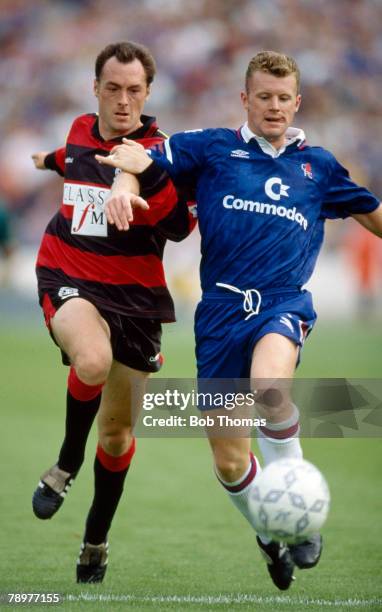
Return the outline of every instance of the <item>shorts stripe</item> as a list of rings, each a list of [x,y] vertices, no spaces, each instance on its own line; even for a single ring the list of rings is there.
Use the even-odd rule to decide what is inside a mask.
[[[48,294],[49,293],[45,293],[42,300],[42,307],[44,315],[46,325],[50,330],[50,322],[57,310],[54,306]]]

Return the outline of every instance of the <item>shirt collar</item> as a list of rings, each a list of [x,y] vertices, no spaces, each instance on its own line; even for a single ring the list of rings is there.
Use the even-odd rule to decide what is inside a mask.
[[[305,134],[303,130],[298,128],[289,127],[286,132],[286,144],[278,150],[268,141],[263,137],[256,135],[249,127],[247,122],[241,127],[241,134],[245,142],[248,143],[254,138],[263,152],[275,158],[281,155],[285,151],[287,147],[297,142],[300,146],[305,140]]]
[[[158,129],[158,126],[156,122],[156,117],[144,115],[141,115],[140,118],[142,125],[133,132],[123,136],[119,136],[109,140],[108,142],[114,143],[114,142],[118,144],[122,142],[122,138],[132,139],[135,140],[149,137],[154,136]],[[100,134],[99,129],[99,124],[98,113],[94,113],[95,119],[92,129],[93,136],[98,140],[105,141]]]

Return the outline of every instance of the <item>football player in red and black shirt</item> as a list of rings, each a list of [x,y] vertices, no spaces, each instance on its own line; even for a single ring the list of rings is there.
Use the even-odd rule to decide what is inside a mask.
[[[136,447],[132,430],[140,409],[148,375],[160,369],[162,359],[160,351],[161,323],[174,321],[174,306],[165,281],[162,259],[166,239],[180,240],[187,236],[195,224],[185,196],[177,192],[165,173],[155,179],[155,184],[143,196],[148,203],[138,196],[133,200],[134,212],[129,214],[129,232],[124,232],[107,222],[104,209],[116,173],[115,169],[98,164],[94,154],[105,155],[125,137],[140,142],[145,148],[163,142],[165,135],[158,129],[155,118],[141,114],[155,74],[155,63],[149,51],[141,45],[127,42],[107,46],[96,59],[94,91],[98,101],[98,113],[79,116],[70,128],[65,147],[51,153],[39,152],[32,156],[36,167],[55,170],[64,177],[63,199],[59,210],[48,224],[38,253],[36,270],[40,303],[52,337],[61,350],[64,363],[71,366],[68,381],[65,437],[56,464],[44,473],[33,497],[33,512],[41,519],[51,518],[59,508],[83,461],[87,437],[97,411],[99,438],[94,467],[95,479],[94,499],[87,518],[84,538],[77,566],[77,582],[101,582],[105,573],[107,560],[107,535],[123,489],[124,481]]]

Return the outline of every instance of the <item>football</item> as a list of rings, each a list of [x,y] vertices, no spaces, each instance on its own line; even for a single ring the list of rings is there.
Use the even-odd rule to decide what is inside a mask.
[[[327,483],[321,472],[310,462],[300,459],[283,459],[269,463],[256,478],[250,494],[249,503],[254,525],[258,533],[265,535],[273,540],[282,541],[288,543],[296,543],[306,540],[311,534],[319,532],[327,517],[330,503],[330,495]]]

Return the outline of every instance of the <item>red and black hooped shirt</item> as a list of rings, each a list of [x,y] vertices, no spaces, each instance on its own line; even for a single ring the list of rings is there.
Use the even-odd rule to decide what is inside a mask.
[[[48,155],[45,159],[45,166],[64,176],[64,186],[61,207],[48,224],[37,257],[37,273],[40,303],[42,303],[46,292],[54,290],[70,296],[70,289],[76,289],[99,308],[116,312],[123,315],[156,319],[163,322],[175,321],[173,302],[166,285],[162,261],[164,247],[167,239],[178,241],[186,237],[194,227],[196,221],[191,213],[193,202],[184,194],[177,192],[167,174],[154,171],[152,179],[145,181],[151,188],[142,192],[142,196],[146,198],[150,207],[148,211],[134,210],[134,219],[128,231],[120,231],[114,226],[107,223],[104,206],[116,173],[114,168],[98,164],[94,154],[108,154],[113,147],[121,142],[121,138],[104,141],[99,132],[97,114],[87,114],[79,117],[74,121],[67,138],[66,146]],[[127,137],[138,141],[146,148],[162,143],[166,137],[158,128],[155,118],[141,115],[142,126]],[[149,167],[145,174],[152,172]]]

